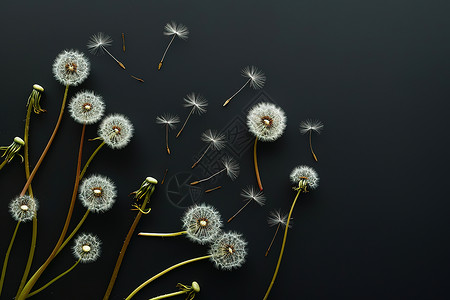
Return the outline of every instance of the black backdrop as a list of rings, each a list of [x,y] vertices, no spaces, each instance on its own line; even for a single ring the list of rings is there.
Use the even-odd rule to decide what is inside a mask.
[[[263,256],[275,229],[267,226],[266,220],[269,210],[280,208],[287,211],[294,196],[288,176],[294,166],[305,164],[315,167],[321,178],[319,189],[302,197],[294,212],[294,221],[278,278],[270,299],[388,299],[409,298],[443,299],[448,297],[449,263],[449,204],[446,190],[449,161],[447,153],[449,53],[449,1],[384,0],[374,1],[273,1],[241,1],[17,1],[2,4],[1,30],[2,86],[0,117],[0,144],[9,145],[14,136],[23,136],[26,100],[35,82],[46,88],[41,104],[49,112],[31,118],[30,157],[34,164],[47,141],[56,120],[64,88],[53,79],[51,68],[54,59],[62,49],[78,49],[86,53],[92,64],[91,76],[80,86],[69,90],[69,98],[82,89],[94,90],[103,96],[107,104],[107,113],[122,113],[130,118],[136,129],[132,142],[123,150],[103,149],[88,171],[108,176],[117,184],[119,196],[112,210],[102,215],[90,215],[81,231],[96,233],[103,240],[102,255],[97,262],[80,266],[34,299],[102,299],[122,242],[136,212],[131,211],[129,193],[137,189],[146,175],[161,179],[165,169],[169,169],[165,184],[159,186],[151,202],[152,212],[141,219],[137,231],[179,231],[184,208],[194,201],[213,204],[226,220],[243,204],[239,194],[242,187],[255,183],[252,162],[251,139],[242,123],[248,106],[261,100],[274,101],[287,112],[287,128],[282,138],[272,143],[260,143],[258,155],[267,203],[264,207],[250,205],[225,229],[243,232],[248,242],[248,260],[242,268],[228,272],[216,270],[210,262],[204,261],[173,271],[144,289],[135,299],[145,299],[174,290],[176,282],[189,283],[196,279],[203,288],[197,299],[262,299],[273,272],[281,242],[280,234],[268,258]],[[52,148],[33,183],[36,196],[40,201],[38,243],[33,271],[44,261],[56,242],[64,221],[73,186],[80,127],[66,114]],[[122,299],[144,280],[174,263],[205,254],[207,249],[184,238],[150,239],[135,236],[131,242],[111,299]],[[208,171],[208,165],[191,170],[190,165],[204,147],[199,135],[207,128],[222,130],[237,138],[225,151],[239,159],[242,174],[234,183],[222,176],[214,184],[223,184],[222,189],[208,194],[176,184],[189,176],[198,178]],[[184,132],[177,140],[171,135],[172,156],[164,152],[164,130],[153,121],[162,112],[172,112],[184,118],[189,110],[182,107],[182,99],[188,92],[199,92],[209,100],[208,113],[192,117]],[[8,202],[21,191],[24,183],[23,167],[17,158],[1,171],[0,248],[3,257],[15,225],[7,210]],[[14,296],[28,253],[31,224],[22,224],[12,252],[2,299],[10,299]],[[123,61],[130,72],[144,79],[144,84],[132,79],[108,57],[88,54],[85,46],[90,36],[101,30],[115,39],[110,51]],[[246,88],[225,110],[220,104],[244,82],[239,70],[250,63],[259,67],[267,74],[267,84],[261,92]],[[162,71],[155,70],[169,39],[162,34],[163,27],[170,19],[186,24],[191,32],[188,41],[176,40],[169,51]],[[299,134],[299,122],[307,118],[318,118],[325,123],[323,134],[313,137],[319,162],[314,162],[309,152],[306,136]],[[75,261],[70,251],[63,251],[45,272],[37,287],[69,267]],[[85,211],[77,201],[73,221],[79,220]],[[97,124],[87,128],[87,138],[96,137]],[[97,144],[89,141],[85,148],[84,160]],[[126,38],[126,53],[121,50],[121,32]]]

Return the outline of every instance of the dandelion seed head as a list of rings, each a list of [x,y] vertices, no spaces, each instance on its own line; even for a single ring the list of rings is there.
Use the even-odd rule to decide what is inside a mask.
[[[87,44],[87,47],[90,52],[95,55],[96,54],[101,54],[105,52],[105,48],[111,46],[113,41],[110,36],[103,33],[104,32],[100,32],[92,35],[89,40]]]
[[[93,212],[104,212],[110,209],[114,203],[117,195],[115,184],[107,177],[98,175],[91,175],[91,176],[83,180],[79,190],[79,198],[84,206],[88,209]]]
[[[287,223],[288,214],[282,214],[280,210],[275,210],[270,212],[267,221],[270,227],[271,226],[276,226],[280,225],[283,227],[285,227]],[[292,217],[289,226],[290,229],[292,226]]]
[[[88,77],[90,70],[90,63],[83,53],[79,52],[75,50],[63,50],[56,58],[53,64],[53,72],[55,79],[65,86],[76,86],[80,84]]]
[[[266,77],[264,73],[260,70],[254,66],[246,66],[242,71],[242,75],[245,77],[250,79],[250,86],[254,89],[260,89],[264,86],[266,79]]]
[[[225,139],[225,135],[214,130],[209,129],[202,133],[201,139],[205,142],[210,144],[212,148],[216,150],[220,150],[225,147],[225,143],[226,143]]]
[[[221,232],[222,222],[221,217],[218,211],[213,207],[204,203],[199,205],[195,205],[191,207],[187,210],[182,218],[183,229],[187,231],[187,237],[196,242],[201,244],[205,244],[210,242]]]
[[[38,208],[38,204],[37,200],[27,195],[19,196],[15,198],[10,202],[9,206],[9,210],[12,216],[16,221],[25,222],[32,220],[35,215]]]
[[[226,169],[227,174],[231,179],[232,180],[236,179],[238,177],[240,170],[240,168],[239,163],[232,158],[228,156],[227,156],[223,158],[222,161],[223,164]]]
[[[313,168],[303,165],[302,165],[293,169],[290,175],[291,182],[296,185],[298,185],[301,180],[305,180],[306,183],[308,187],[312,189],[316,189],[318,187],[319,183],[319,178],[317,173]]]
[[[319,134],[324,126],[322,122],[318,120],[312,120],[308,119],[306,120],[301,122],[300,125],[300,132],[303,134],[309,133],[310,131],[314,131]]]
[[[126,146],[130,141],[133,135],[134,129],[132,124],[129,119],[124,116],[120,114],[112,114],[104,119],[101,123],[98,130],[98,134],[104,141],[108,146],[114,149],[120,149]]]
[[[102,117],[104,113],[105,107],[102,97],[98,95],[91,91],[83,91],[76,94],[71,100],[68,106],[71,117],[77,122],[83,124],[92,124],[98,122]]]
[[[247,125],[251,133],[256,136],[260,140],[265,142],[268,141],[274,141],[280,137],[283,133],[286,126],[286,117],[284,111],[280,108],[275,105],[270,103],[263,102],[257,104],[251,108],[247,116]]]
[[[240,267],[245,261],[247,253],[246,247],[247,243],[241,234],[234,232],[229,232],[218,235],[211,245],[209,252],[212,261],[218,269],[231,270]]]
[[[172,21],[165,25],[163,34],[169,36],[173,35],[177,35],[180,39],[186,40],[188,38],[189,32],[188,28],[185,25],[181,24],[177,24],[176,22]]]
[[[74,246],[72,247],[72,251],[75,257],[80,260],[81,263],[86,263],[93,262],[99,258],[101,251],[101,242],[96,235],[83,233],[78,235],[74,242]]]
[[[184,104],[185,107],[188,107],[193,108],[193,113],[196,113],[200,115],[206,112],[206,108],[208,104],[206,99],[200,95],[194,93],[190,93],[183,99],[185,103]]]
[[[262,206],[265,204],[266,200],[266,198],[262,191],[253,187],[254,186],[249,186],[243,189],[242,190],[241,195],[246,201],[250,201],[252,200],[254,201],[261,206]]]
[[[181,121],[177,115],[168,114],[164,114],[160,116],[157,116],[156,119],[156,123],[165,126],[169,126],[169,128],[173,129],[177,126],[175,125]]]

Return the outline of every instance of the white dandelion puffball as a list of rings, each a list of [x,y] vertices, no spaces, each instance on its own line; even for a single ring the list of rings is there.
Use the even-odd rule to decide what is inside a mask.
[[[103,101],[101,96],[97,95],[91,91],[83,91],[76,94],[71,100],[68,107],[72,118],[77,122],[81,124],[92,124],[98,122],[102,118],[105,109],[105,105]]]
[[[187,210],[182,218],[183,229],[187,231],[187,237],[196,242],[201,244],[205,244],[210,242],[221,232],[222,222],[221,217],[218,211],[213,207],[204,203],[199,205],[195,205]]]
[[[88,77],[90,70],[90,63],[83,53],[79,52],[75,50],[65,50],[59,54],[55,60],[53,65],[53,69],[54,77],[62,84],[66,86],[76,86],[80,84]]]
[[[319,182],[319,178],[317,173],[313,168],[303,165],[302,165],[293,169],[290,175],[291,182],[295,184],[296,185],[298,185],[301,180],[305,180],[309,188],[314,189],[318,188]]]
[[[91,176],[83,180],[79,190],[79,198],[84,206],[88,209],[93,212],[102,212],[106,211],[110,209],[114,203],[117,195],[116,188],[114,184],[108,177],[97,175],[91,175]]]
[[[217,237],[211,245],[209,252],[212,261],[218,269],[231,270],[240,267],[245,261],[247,253],[246,247],[247,243],[243,238],[241,234],[234,232],[228,232],[217,236]]]
[[[286,126],[286,117],[284,111],[275,105],[274,104],[262,102],[263,103],[259,103],[252,107],[247,116],[247,125],[251,133],[256,136],[260,140],[266,142],[274,141],[280,137],[283,133]]]
[[[80,260],[80,262],[85,263],[93,262],[99,258],[101,251],[101,242],[97,236],[90,234],[83,233],[78,235],[74,242],[74,245],[72,249],[73,253],[76,258]]]
[[[104,119],[100,125],[98,130],[98,134],[104,141],[108,146],[114,149],[119,149],[124,147],[128,144],[131,139],[133,135],[134,128],[132,124],[129,119],[124,116],[120,114],[112,114]]]
[[[264,86],[266,79],[266,77],[263,72],[254,66],[246,66],[242,71],[242,76],[246,77],[246,78],[250,79],[249,83],[252,88],[256,90],[260,89]]]
[[[16,221],[25,222],[32,220],[35,215],[38,208],[38,204],[37,200],[27,195],[19,196],[15,198],[10,202],[9,206],[9,210],[12,216]]]
[[[181,24],[177,24],[176,22],[172,21],[169,23],[168,23],[165,25],[163,34],[168,36],[175,35],[181,39],[185,40],[186,39],[188,38],[189,32],[188,28],[185,25]]]
[[[321,134],[320,133],[324,126],[322,122],[318,120],[312,120],[308,119],[306,120],[301,122],[300,125],[300,131],[303,135],[304,134],[314,131],[319,134]]]

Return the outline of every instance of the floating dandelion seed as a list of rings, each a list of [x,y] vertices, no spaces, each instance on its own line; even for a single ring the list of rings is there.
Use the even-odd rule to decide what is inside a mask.
[[[175,115],[168,114],[164,114],[161,116],[157,116],[156,121],[157,124],[161,124],[165,127],[166,145],[166,149],[168,154],[170,154],[171,153],[169,147],[168,137],[168,133],[169,129],[173,129],[177,126],[175,125],[180,122],[179,117]]]
[[[191,115],[195,113],[199,115],[206,113],[206,108],[208,104],[206,99],[204,98],[200,95],[194,93],[190,93],[183,99],[185,103],[184,102],[184,107],[190,107],[191,109],[182,127],[176,136],[177,139],[181,133],[186,125]]]
[[[262,71],[257,68],[253,66],[246,66],[242,71],[242,76],[248,78],[248,79],[242,87],[234,94],[224,102],[223,106],[225,106],[239,93],[248,85],[250,85],[254,90],[261,89],[264,85],[266,80],[266,76],[265,75]]]
[[[310,150],[312,154],[315,161],[318,161],[317,157],[314,151],[313,150],[311,138],[313,130],[314,131],[319,135],[323,127],[324,126],[322,122],[318,120],[311,120],[307,119],[309,120],[303,121],[300,124],[300,132],[303,134],[309,134],[309,140]]]
[[[255,136],[254,149],[254,161],[255,171],[259,188],[263,189],[259,173],[257,161],[257,140],[265,141],[274,141],[282,135],[286,126],[286,117],[284,112],[282,109],[271,103],[259,103],[252,107],[247,116],[247,126],[249,127],[249,131]]]
[[[246,202],[243,207],[238,210],[227,222],[229,222],[233,220],[247,205],[253,201],[254,201],[262,207],[265,203],[266,199],[262,191],[260,191],[256,190],[253,186],[249,186],[249,187],[244,188],[241,193],[241,195],[244,199]]]
[[[105,52],[118,63],[121,68],[126,69],[124,65],[109,52],[106,48],[107,47],[111,46],[113,41],[110,36],[107,35],[101,32],[92,35],[87,44],[87,47],[90,52],[95,55],[98,54],[102,54]]]
[[[203,134],[202,132],[201,140],[209,144],[205,150],[198,160],[193,164],[191,168],[193,168],[197,165],[207,152],[208,150],[212,149],[217,150],[221,150],[225,145],[225,135],[216,131],[208,129]]]
[[[175,38],[175,37],[179,37],[180,39],[185,40],[188,38],[189,32],[188,28],[184,25],[182,24],[178,24],[172,21],[172,22],[166,24],[164,30],[163,34],[168,36],[172,36],[172,37],[167,47],[164,52],[160,62],[158,66],[158,70],[160,70],[162,66],[165,57],[168,50]]]
[[[195,185],[202,182],[209,180],[214,177],[220,174],[221,173],[226,171],[228,177],[230,177],[232,181],[233,180],[237,178],[239,174],[240,168],[238,163],[232,158],[227,156],[222,159],[223,168],[209,177],[196,181],[190,183],[191,185]]]
[[[265,256],[267,256],[275,239],[280,228],[281,227],[285,227],[287,223],[287,219],[288,215],[286,214],[282,214],[280,210],[276,210],[271,212],[270,213],[267,221],[270,227],[276,226],[276,230],[269,246],[265,254]],[[292,218],[289,227],[290,229],[292,226]]]

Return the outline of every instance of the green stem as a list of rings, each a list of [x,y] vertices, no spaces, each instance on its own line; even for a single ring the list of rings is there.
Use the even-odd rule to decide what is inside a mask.
[[[144,236],[161,237],[172,237],[181,235],[186,234],[187,234],[187,231],[180,231],[182,232],[168,233],[149,233],[141,232],[137,235]]]
[[[81,259],[79,259],[76,263],[67,270],[56,277],[40,288],[28,294],[27,298],[28,298],[40,292],[58,280],[62,277],[67,274],[75,268],[79,263]]]
[[[18,221],[16,226],[12,237],[6,253],[3,265],[0,281],[0,296],[2,291],[2,290],[6,273],[7,266],[9,258],[10,253],[18,230],[19,226],[21,222],[19,221]]]
[[[24,134],[24,163],[26,179],[28,180],[30,176],[29,152],[29,128],[31,116],[32,105],[30,104],[29,103],[27,110],[25,125]],[[33,191],[32,193],[31,183],[28,187],[28,191],[30,196],[33,197]]]
[[[37,234],[37,212],[35,212],[35,216],[33,218],[32,223],[33,221],[32,232],[32,236],[29,254],[27,262],[18,291],[15,298],[17,299],[21,292],[25,284],[29,274],[33,260],[36,246]]]
[[[72,215],[76,198],[78,192],[78,188],[80,179],[81,161],[84,139],[86,125],[84,124],[82,128],[82,132],[81,137],[79,149],[76,174],[74,186],[72,197],[64,226],[58,241],[50,255],[41,267],[37,270],[24,287],[17,300],[24,300],[28,295],[36,282],[50,263],[54,258],[62,243],[67,232]]]
[[[86,219],[90,212],[89,208],[88,210],[87,208],[86,212],[83,217],[79,222],[75,228],[62,244],[59,248],[57,252],[56,251],[56,256],[62,250],[73,237],[77,232],[82,225]]]
[[[93,159],[99,151],[105,144],[104,140],[96,149],[89,158],[80,174],[80,180],[82,179],[86,171]]]
[[[134,233],[136,227],[142,215],[141,210],[145,210],[145,208],[149,200],[155,189],[155,186],[153,186],[150,192],[147,193],[142,204],[141,209],[137,214],[130,228],[122,247],[119,255],[108,286],[104,296],[103,300],[109,299],[111,293],[118,275],[119,270],[121,266],[125,253],[130,242],[131,238]]]
[[[287,238],[287,235],[289,227],[289,221],[290,223],[292,213],[297,200],[302,190],[300,189],[299,189],[295,198],[291,206],[290,212],[289,213],[287,219],[282,245],[279,256],[275,271],[270,284],[263,299],[265,300],[267,299],[272,288],[278,273],[282,258]]]
[[[187,291],[182,291],[184,290],[176,292],[175,292],[162,295],[155,297],[154,297],[148,300],[156,300],[163,299],[175,296],[180,295],[187,293]]]
[[[0,171],[7,163],[7,159],[5,159],[0,165]]]
[[[138,292],[148,284],[156,279],[172,270],[189,263],[199,261],[205,259],[207,259],[211,257],[211,255],[206,255],[208,256],[197,257],[199,258],[190,259],[174,265],[157,274],[149,279],[143,283],[132,292],[125,300],[129,300],[130,299]]]

